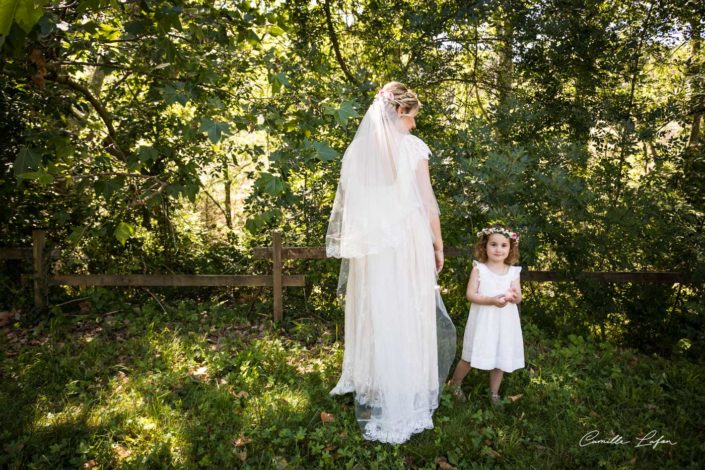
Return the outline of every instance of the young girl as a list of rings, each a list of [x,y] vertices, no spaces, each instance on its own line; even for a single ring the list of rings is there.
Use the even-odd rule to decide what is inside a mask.
[[[465,400],[460,385],[472,367],[490,371],[490,390],[492,402],[499,402],[499,389],[504,372],[511,372],[524,366],[523,341],[517,305],[522,299],[519,275],[522,267],[512,266],[518,259],[518,234],[501,225],[491,225],[477,234],[479,239],[474,248],[475,259],[466,292],[467,299],[472,302],[465,331],[462,355],[450,382],[452,393],[459,400]]]

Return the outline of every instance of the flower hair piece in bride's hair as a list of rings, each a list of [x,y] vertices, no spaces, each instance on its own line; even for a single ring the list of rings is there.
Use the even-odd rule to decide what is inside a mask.
[[[421,109],[422,105],[418,99],[417,95],[407,87],[401,83],[392,81],[385,84],[376,96],[382,100],[384,104],[393,106],[395,110],[401,111],[400,116],[415,115],[414,113]]]
[[[381,89],[378,94],[381,97],[386,101],[389,102],[394,101],[394,94],[392,91],[388,91],[383,89]]]
[[[491,226],[482,229],[482,230],[476,234],[480,238],[484,236],[489,236],[493,234],[500,234],[514,241],[518,244],[519,242],[519,234],[515,232],[500,226]]]

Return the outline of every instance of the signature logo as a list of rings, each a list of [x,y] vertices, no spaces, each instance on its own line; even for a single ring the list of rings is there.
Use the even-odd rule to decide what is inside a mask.
[[[660,445],[675,445],[678,443],[667,439],[662,435],[658,436],[658,432],[656,430],[652,430],[642,437],[636,437],[632,440],[627,440],[622,436],[618,434],[608,438],[600,438],[600,434],[598,430],[592,430],[585,434],[580,440],[579,445],[582,447],[586,447],[592,445],[606,444],[607,445],[628,445],[634,442],[633,446],[636,448],[641,447],[650,447],[655,450]]]

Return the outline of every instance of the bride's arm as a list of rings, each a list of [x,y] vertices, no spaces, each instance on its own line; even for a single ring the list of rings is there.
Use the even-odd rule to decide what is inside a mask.
[[[443,243],[439,215],[440,211],[431,185],[429,168],[427,159],[423,158],[418,162],[416,176],[424,211],[428,216],[433,236],[433,242],[436,260],[436,265],[437,271],[440,271],[443,265]]]

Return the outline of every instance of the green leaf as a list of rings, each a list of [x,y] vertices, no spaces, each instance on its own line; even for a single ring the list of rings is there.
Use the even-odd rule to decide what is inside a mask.
[[[120,176],[121,177],[110,178],[112,179],[102,180],[96,181],[94,186],[96,193],[103,196],[106,201],[110,199],[113,194],[118,190],[123,187],[125,182],[125,178]]]
[[[262,173],[257,180],[256,185],[259,189],[273,196],[280,194],[284,189],[284,185],[283,181],[279,177],[272,175],[268,173]]]
[[[13,166],[14,173],[17,178],[27,172],[37,170],[41,162],[42,158],[41,154],[34,149],[26,147],[22,147],[19,152]]]
[[[125,245],[126,241],[133,236],[134,236],[135,230],[133,226],[129,224],[124,222],[120,222],[115,230],[114,235],[119,242],[123,245]]]
[[[248,28],[245,32],[244,37],[245,35],[245,40],[251,45],[255,47],[257,47],[259,44],[261,40],[260,39],[254,31]]]
[[[285,33],[284,29],[283,29],[277,25],[271,25],[268,27],[269,33],[269,34],[276,37],[276,36],[280,36],[285,34]]]
[[[140,147],[137,153],[140,161],[147,163],[153,162],[159,157],[159,153],[156,149],[151,146],[144,146]]]
[[[187,104],[191,97],[189,92],[184,89],[184,82],[176,82],[173,84],[168,84],[160,89],[166,103],[171,104],[177,102],[184,106]]]
[[[68,138],[63,137],[59,137],[52,140],[55,150],[55,156],[59,159],[65,159],[69,157],[75,153],[75,149]]]
[[[10,2],[5,1],[6,5],[0,3],[0,10],[4,10],[6,6],[11,10],[13,6],[12,3],[15,3],[14,20],[26,33],[30,32],[34,26],[44,14],[43,6],[46,2],[46,0],[20,0],[15,2],[9,1]]]
[[[221,139],[223,134],[228,132],[229,128],[228,123],[216,121],[207,118],[203,118],[200,125],[199,132],[206,132],[209,138],[213,144],[217,144]]]
[[[316,156],[323,161],[329,161],[334,159],[338,157],[339,153],[333,149],[325,142],[313,142],[312,145],[316,152]]]
[[[71,233],[68,237],[68,242],[72,245],[76,245],[83,235],[87,229],[87,227],[85,226],[81,226],[79,227],[75,227],[73,228]]]
[[[282,86],[280,81],[275,78],[274,76],[270,76],[270,81],[272,89],[272,94],[278,94],[281,89]]]
[[[341,103],[336,115],[337,120],[342,126],[346,126],[349,119],[359,116],[354,107],[354,101],[345,101]]]
[[[133,36],[137,36],[145,32],[147,28],[146,27],[147,24],[146,21],[140,20],[135,20],[137,21],[132,21],[125,23],[124,27],[125,33],[126,31],[128,37]]]
[[[284,86],[288,88],[292,87],[285,73],[281,72],[282,73],[277,73],[275,76],[278,81]]]
[[[38,176],[36,180],[38,184],[43,185],[48,185],[54,182],[54,176],[46,171],[42,169],[41,168],[38,172]]]
[[[198,182],[193,182],[191,183],[187,183],[184,187],[183,191],[186,196],[190,202],[195,203],[197,194],[199,190],[199,186]]]
[[[283,86],[287,88],[291,88],[291,84],[288,79],[285,73],[281,72],[280,73],[274,74],[269,75],[268,79],[272,87],[272,94],[278,94],[281,90]]]
[[[16,11],[20,3],[20,0],[0,0],[0,35],[5,36],[8,34],[11,28]]]
[[[277,209],[273,210],[268,210],[258,214],[250,218],[246,221],[245,226],[246,230],[253,234],[259,232],[265,225],[265,224],[278,217],[281,216],[281,211]]]
[[[25,172],[18,176],[18,179],[23,180],[32,180],[36,182],[41,185],[46,185],[50,184],[54,181],[54,177],[44,169],[39,169],[41,170],[35,171]]]
[[[269,160],[273,162],[277,162],[283,159],[285,155],[282,149],[278,149],[270,154],[269,156]]]

